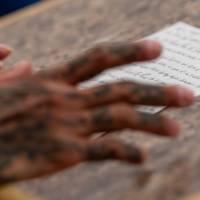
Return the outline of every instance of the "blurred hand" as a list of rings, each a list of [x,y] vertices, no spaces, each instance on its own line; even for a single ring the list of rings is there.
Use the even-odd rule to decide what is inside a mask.
[[[156,114],[156,115],[139,112],[134,109],[135,105],[145,105],[179,107],[190,105],[194,99],[193,93],[187,89],[176,86],[161,86],[149,85],[133,82],[116,82],[81,90],[76,86],[81,82],[93,77],[97,75],[104,70],[117,66],[134,62],[145,61],[157,58],[160,55],[162,48],[159,43],[151,41],[142,41],[132,44],[107,44],[91,49],[84,54],[56,68],[30,76],[26,79],[10,81],[0,86],[0,183],[6,183],[46,175],[77,164],[86,161],[93,161],[109,159],[116,159],[138,164],[144,162],[146,153],[141,149],[132,145],[128,145],[119,140],[109,139],[105,137],[100,139],[91,139],[92,134],[104,131],[114,131],[129,128],[135,130],[140,130],[164,136],[168,136],[175,137],[179,132],[180,128],[178,123],[167,116]]]

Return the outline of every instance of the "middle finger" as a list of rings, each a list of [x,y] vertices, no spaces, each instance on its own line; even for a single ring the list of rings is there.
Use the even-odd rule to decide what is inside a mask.
[[[191,104],[194,100],[194,96],[192,91],[188,89],[178,86],[161,86],[142,84],[131,82],[118,82],[102,85],[84,90],[81,91],[82,97],[86,98],[85,105],[87,107],[91,107],[110,103],[121,102],[125,102],[133,104],[148,105],[178,107],[183,106],[187,106]]]

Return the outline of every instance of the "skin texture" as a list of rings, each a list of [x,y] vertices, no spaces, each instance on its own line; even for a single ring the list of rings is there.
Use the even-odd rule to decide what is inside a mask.
[[[16,75],[10,78],[4,74],[0,77],[0,111],[0,183],[3,184],[46,175],[50,174],[86,161],[97,161],[109,159],[116,159],[132,163],[139,164],[145,160],[146,154],[143,150],[135,146],[126,144],[118,140],[104,138],[91,139],[94,134],[103,131],[109,131],[120,130],[128,128],[135,130],[141,130],[163,136],[169,136],[173,137],[177,135],[180,128],[178,123],[167,116],[147,114],[134,110],[135,105],[160,105],[172,107],[177,107],[188,106],[194,101],[194,97],[191,91],[178,86],[157,86],[131,82],[116,82],[90,88],[86,89],[79,89],[78,84],[93,77],[106,69],[134,62],[145,61],[157,58],[160,55],[162,48],[159,43],[151,41],[141,41],[134,43],[103,44],[88,51],[76,58],[64,64],[42,72],[28,76],[29,73],[27,65],[20,73],[18,69],[12,73]]]

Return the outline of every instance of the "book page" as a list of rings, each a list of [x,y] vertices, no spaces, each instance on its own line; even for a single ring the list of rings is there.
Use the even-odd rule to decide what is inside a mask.
[[[141,82],[157,84],[176,84],[185,86],[193,90],[196,96],[200,94],[200,29],[194,27],[184,23],[179,22],[171,26],[148,37],[147,38],[153,39],[161,42],[164,48],[163,54],[159,59],[148,62],[142,63],[137,63],[106,71],[99,76],[91,80],[89,84],[99,84],[116,81],[125,80],[137,81]],[[145,106],[140,108],[140,110],[147,112],[155,113],[161,110],[164,107],[147,107]]]

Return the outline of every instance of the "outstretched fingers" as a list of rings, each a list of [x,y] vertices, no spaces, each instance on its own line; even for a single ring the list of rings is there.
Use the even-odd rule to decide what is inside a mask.
[[[161,45],[158,42],[147,40],[137,42],[133,43],[125,43],[105,44],[87,51],[86,53],[77,58],[72,60],[66,64],[50,71],[46,72],[40,75],[46,76],[50,78],[58,79],[72,84],[76,84],[82,81],[87,80],[98,74],[104,70],[114,67],[138,61],[144,61],[154,59],[158,57],[161,53],[162,49]]]

